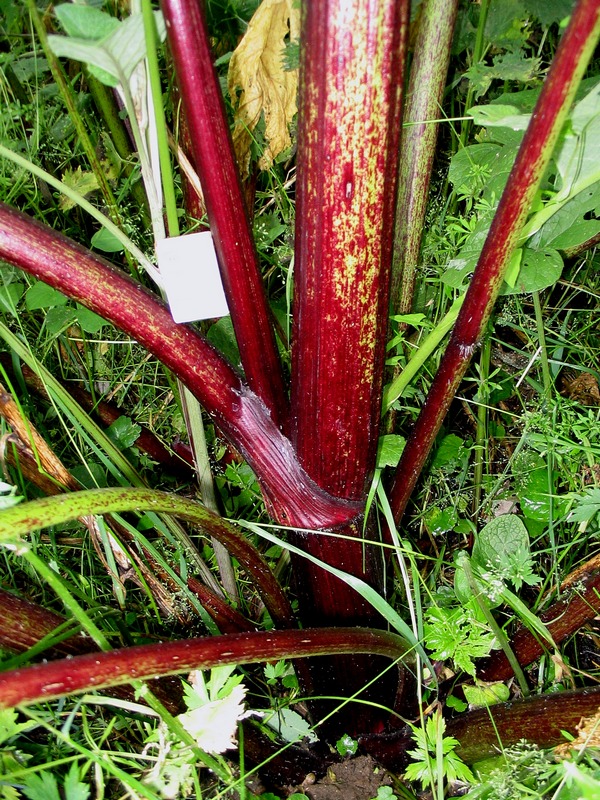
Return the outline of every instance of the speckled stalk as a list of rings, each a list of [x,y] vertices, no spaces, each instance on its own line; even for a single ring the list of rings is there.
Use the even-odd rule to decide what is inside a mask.
[[[427,199],[439,125],[430,121],[441,118],[441,103],[446,80],[458,0],[424,0],[420,7],[420,13],[404,113],[397,198],[391,290],[391,314],[408,314],[412,309],[416,266],[418,261],[425,217]]]
[[[5,509],[0,515],[0,543],[13,542],[26,535],[31,530],[57,525],[90,514],[105,514],[142,509],[159,513],[167,513],[192,522],[224,545],[251,577],[274,622],[282,627],[289,627],[295,625],[295,619],[289,603],[266,561],[250,541],[232,525],[197,502],[169,493],[140,488],[121,487],[72,492],[67,495],[42,498]]]
[[[208,35],[200,4],[195,0],[162,0],[161,5],[165,17],[168,38],[187,123],[195,166],[201,182],[204,199],[243,367],[250,387],[263,401],[278,423],[285,424],[288,416],[288,400],[274,335],[270,322],[267,302],[231,142],[220,86],[213,66]]]
[[[93,653],[7,672],[0,674],[0,707],[4,708],[54,699],[75,693],[112,687],[135,680],[143,680],[230,664],[243,664],[339,653],[374,653],[394,659],[407,657],[410,649],[401,637],[393,633],[355,628],[325,628],[285,631],[253,632],[134,647],[100,653]]]
[[[600,35],[600,0],[579,0],[574,10],[568,27],[560,43],[517,156],[444,356],[430,389],[427,399],[408,441],[397,470],[391,493],[391,503],[396,523],[400,520],[446,413],[489,319],[511,256],[515,249],[540,181],[547,166],[576,91]]]
[[[293,436],[301,462],[314,481],[334,495],[355,500],[362,498],[374,465],[380,415],[382,376],[389,296],[389,284],[400,121],[400,102],[405,50],[407,3],[388,0],[314,0],[303,5],[300,108],[299,119],[292,400]]]
[[[194,394],[225,435],[244,456],[257,474],[266,498],[279,522],[307,528],[322,528],[344,523],[356,516],[358,509],[356,505],[332,498],[314,484],[299,464],[290,441],[282,434],[265,405],[247,386],[236,372],[205,339],[190,326],[175,323],[166,307],[157,297],[110,264],[47,227],[0,202],[0,257],[36,276],[102,316],[126,332],[163,362]]]
[[[447,723],[445,735],[457,738],[459,743],[455,753],[469,764],[497,755],[505,748],[515,745],[523,739],[542,748],[550,748],[566,742],[565,732],[577,737],[577,727],[584,717],[596,717],[600,706],[600,688],[594,687],[574,691],[543,695],[515,702],[494,705],[462,714]]]

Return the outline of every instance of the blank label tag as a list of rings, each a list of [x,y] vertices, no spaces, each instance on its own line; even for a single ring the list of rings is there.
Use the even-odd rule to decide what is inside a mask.
[[[176,237],[159,240],[156,246],[157,259],[172,317],[176,323],[188,322],[225,316],[229,312],[223,288],[212,237],[208,230]]]

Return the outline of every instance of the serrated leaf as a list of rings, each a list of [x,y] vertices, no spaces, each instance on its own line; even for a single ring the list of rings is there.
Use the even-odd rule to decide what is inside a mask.
[[[18,715],[14,709],[0,709],[0,745],[4,744],[12,738],[22,732],[32,727],[36,724],[30,720],[23,722],[17,722]]]
[[[296,712],[288,708],[281,708],[264,722],[274,730],[287,742],[296,742],[302,739],[307,739],[311,742],[317,741],[317,737],[311,728],[308,722]]]
[[[292,42],[299,38],[299,9],[292,0],[263,0],[249,23],[247,31],[231,57],[228,74],[228,87],[234,108],[235,125],[232,136],[237,159],[243,176],[247,175],[250,155],[251,134],[263,114],[267,147],[259,162],[260,169],[268,169],[277,155],[292,146],[288,127],[297,110],[296,102],[298,71],[286,71],[283,55],[287,36]]]
[[[98,189],[99,185],[95,174],[91,172],[85,172],[79,167],[75,170],[66,170],[62,176],[62,181],[66,187],[75,191],[84,196]],[[76,205],[75,201],[61,193],[59,200],[59,207],[64,211],[68,210]]]
[[[577,505],[569,512],[569,520],[577,522],[589,522],[595,516],[600,514],[600,489],[596,488],[589,488],[585,493],[577,498]]]
[[[79,780],[79,770],[77,762],[73,762],[70,769],[65,778],[64,787],[65,800],[87,800],[90,796],[90,787]]]
[[[121,416],[110,425],[106,432],[110,439],[120,448],[126,449],[134,445],[140,435],[141,429],[140,425],[133,423],[129,417]]]
[[[30,774],[26,776],[24,785],[22,792],[28,800],[61,800],[56,779],[49,771],[44,771],[38,774]]]
[[[26,293],[25,300],[27,309],[31,311],[41,309],[57,307],[66,305],[68,298],[63,294],[52,287],[41,281],[38,281],[30,287]]]
[[[562,20],[570,15],[574,6],[575,0],[523,0],[525,8],[528,12],[537,18],[544,27],[547,27],[554,23]]]

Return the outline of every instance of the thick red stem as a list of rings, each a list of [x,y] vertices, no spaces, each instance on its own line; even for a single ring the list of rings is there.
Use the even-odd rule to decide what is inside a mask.
[[[36,276],[107,319],[133,337],[173,371],[198,399],[225,435],[244,456],[255,471],[267,499],[279,522],[312,529],[343,523],[355,517],[359,510],[356,505],[332,498],[311,480],[299,464],[290,441],[283,435],[264,404],[247,386],[235,371],[205,339],[190,326],[175,323],[165,305],[150,292],[110,264],[47,227],[0,203],[0,257]]]
[[[517,156],[444,356],[398,466],[391,492],[391,505],[397,525],[402,516],[444,418],[489,319],[511,257],[528,214],[540,181],[548,164],[576,90],[589,62],[600,32],[600,0],[579,0],[574,10],[568,27],[560,43]]]
[[[288,413],[287,394],[268,309],[266,297],[235,160],[219,82],[213,66],[209,40],[201,8],[197,0],[162,0],[161,4],[165,18],[168,38],[184,108],[195,165],[201,182],[204,199],[243,367],[250,387],[263,401],[278,424],[286,424]]]

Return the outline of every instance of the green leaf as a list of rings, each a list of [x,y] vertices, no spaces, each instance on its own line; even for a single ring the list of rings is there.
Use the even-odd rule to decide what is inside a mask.
[[[588,523],[596,516],[600,513],[600,489],[593,487],[589,487],[583,495],[575,496],[577,504],[569,513],[569,520],[577,522],[583,522]]]
[[[102,227],[91,237],[91,246],[104,252],[121,252],[124,250],[124,246],[120,240],[110,231],[103,227]]]
[[[530,243],[537,249],[547,247],[551,247],[559,250],[577,246],[596,235],[600,230],[600,221],[591,217],[597,216],[600,208],[600,181],[583,190],[565,203],[540,229],[532,238]]]
[[[103,327],[107,325],[107,321],[97,314],[77,304],[76,319],[82,329],[86,333],[94,335],[99,333]]]
[[[30,774],[25,777],[25,785],[22,790],[23,793],[28,800],[61,800],[56,779],[49,771],[44,771],[38,774]]]
[[[38,281],[27,290],[25,297],[26,308],[31,311],[39,309],[43,309],[67,305],[68,298],[60,292],[42,281]]]
[[[17,312],[16,307],[25,290],[25,283],[14,281],[16,282],[5,283],[0,286],[0,311],[11,314],[13,316],[17,316]]]
[[[574,6],[575,0],[523,0],[526,11],[536,17],[545,28],[554,23],[562,20],[570,15]]]
[[[73,762],[70,769],[65,778],[64,786],[65,800],[87,800],[90,796],[90,789],[88,785],[81,782],[79,776],[79,769],[77,763]]]
[[[516,515],[506,514],[495,518],[485,525],[477,537],[472,552],[472,562],[483,569],[489,569],[500,568],[508,555],[516,552],[522,547],[529,548],[529,537],[524,524]]]
[[[463,686],[465,697],[470,705],[474,707],[487,707],[496,703],[509,701],[510,695],[510,691],[504,683],[499,682],[488,684],[479,684],[471,686]]]
[[[55,55],[68,58],[86,63],[97,78],[107,85],[115,87],[123,81],[129,81],[135,68],[145,55],[146,49],[142,14],[133,14],[117,24],[109,34],[100,39],[94,40],[83,37],[48,36],[48,43]],[[162,14],[154,11],[160,41],[164,40],[166,31]]]
[[[357,751],[358,747],[358,742],[346,733],[336,743],[336,748],[339,754],[343,757],[350,755],[355,755]]]
[[[113,443],[122,449],[126,449],[134,445],[138,438],[141,432],[141,426],[132,422],[131,419],[125,416],[121,416],[105,431]]]
[[[317,736],[312,730],[308,722],[296,712],[288,708],[281,708],[271,716],[265,719],[265,723],[274,730],[287,742],[296,742],[302,739],[308,739],[309,743],[317,741]]]
[[[521,267],[513,287],[508,282],[504,283],[502,293],[507,295],[536,292],[553,285],[559,280],[563,267],[563,261],[561,255],[555,250],[550,248],[539,250],[534,250],[525,246],[522,251]]]
[[[479,568],[480,573],[491,573],[494,578],[501,580],[508,580],[519,590],[523,582],[533,585],[539,582],[539,578],[534,575],[527,529],[521,519],[515,515],[510,514],[500,516],[490,521],[481,531],[477,537],[472,552],[472,565]]]
[[[86,5],[66,3],[54,7],[55,14],[68,36],[78,38],[98,41],[110,35],[119,25],[119,20],[100,10]]]
[[[449,434],[444,437],[437,450],[433,459],[432,468],[437,469],[456,464],[456,462],[461,460],[464,454],[464,440],[455,434]]]
[[[490,104],[483,106],[474,106],[466,113],[473,118],[476,125],[487,127],[507,127],[514,130],[523,131],[527,128],[532,115],[523,113],[515,106],[495,104]]]
[[[45,325],[48,332],[51,336],[57,336],[76,320],[76,312],[72,307],[62,306],[54,306],[47,311],[45,319]]]
[[[18,713],[13,709],[0,709],[0,745],[3,745],[22,732],[34,727],[35,723],[30,720],[23,722],[17,722]]]
[[[402,436],[394,434],[387,434],[380,437],[378,445],[376,465],[377,469],[382,469],[387,466],[396,467],[399,462],[407,440]]]

